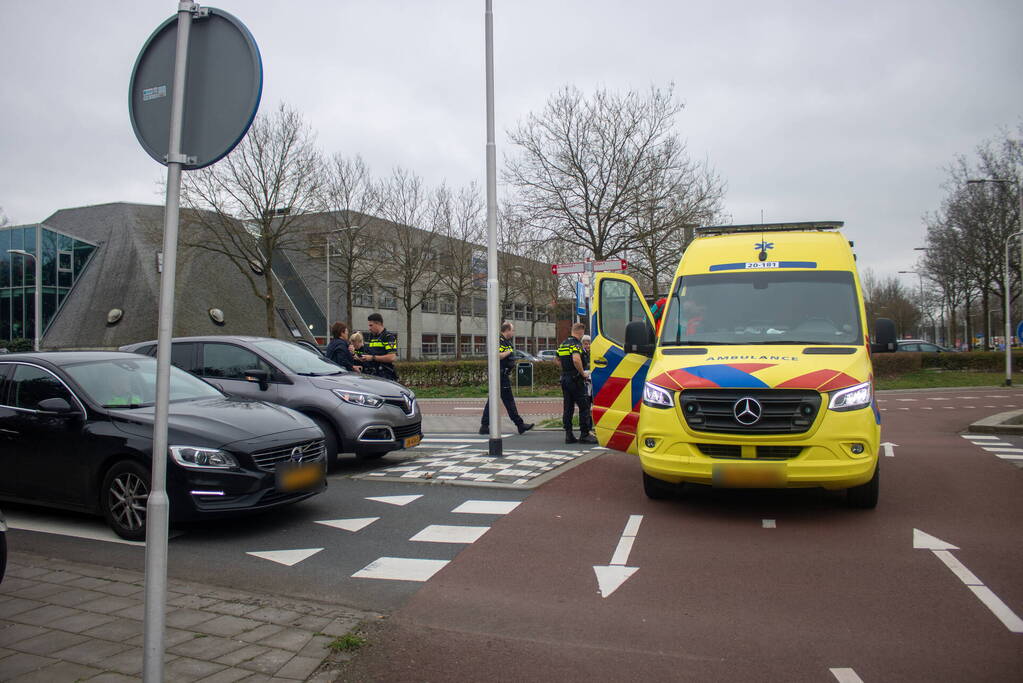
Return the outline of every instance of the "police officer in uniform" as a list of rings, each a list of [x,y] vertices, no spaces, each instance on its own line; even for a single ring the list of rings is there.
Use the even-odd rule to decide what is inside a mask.
[[[394,366],[394,362],[397,358],[397,338],[394,334],[385,329],[381,313],[373,313],[368,316],[368,325],[369,329],[364,346],[365,352],[359,355],[359,359],[365,363],[363,372],[398,382],[398,375]]]
[[[561,385],[563,396],[563,425],[566,435],[566,443],[582,443],[591,444],[598,442],[590,432],[593,427],[590,412],[590,398],[587,393],[585,382],[590,372],[585,369],[582,362],[583,350],[580,341],[586,330],[584,323],[576,323],[572,328],[572,336],[563,341],[557,350],[558,358],[562,368]],[[572,419],[576,406],[579,410],[580,438],[575,438],[572,429]]]
[[[500,332],[498,353],[500,360],[500,395],[509,417],[516,426],[520,435],[533,428],[533,423],[525,423],[517,411],[511,387],[510,376],[515,367],[515,362],[512,356],[514,349],[511,343],[515,331],[511,322],[503,322]],[[489,417],[490,406],[488,401],[485,406],[481,421],[480,434],[489,434]]]

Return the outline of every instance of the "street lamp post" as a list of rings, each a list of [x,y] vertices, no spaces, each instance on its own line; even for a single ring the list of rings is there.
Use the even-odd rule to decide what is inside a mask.
[[[40,349],[40,342],[42,330],[42,285],[41,238],[41,225],[37,224],[35,230],[36,254],[20,249],[11,249],[7,252],[34,258],[34,278],[35,282],[34,295],[34,341],[33,348],[37,353]]]
[[[1012,386],[1011,332],[1010,308],[1011,298],[1009,267],[1009,242],[1013,237],[1023,235],[1023,230],[1008,234],[1005,241],[1004,295],[1005,321],[1005,363],[1006,373],[1005,386]],[[983,184],[987,183],[1004,184],[1012,184],[1016,185],[1019,203],[1018,208],[1018,218],[1020,222],[1020,227],[1023,227],[1023,188],[1017,180],[1005,178],[996,178],[994,179],[967,179],[966,184]],[[1021,283],[1023,283],[1023,239],[1021,239]]]

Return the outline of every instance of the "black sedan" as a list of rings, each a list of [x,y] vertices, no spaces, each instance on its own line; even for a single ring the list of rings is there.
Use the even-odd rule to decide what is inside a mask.
[[[7,353],[0,361],[0,499],[52,506],[102,514],[116,534],[131,541],[144,539],[155,411],[156,359],[135,354],[112,352]],[[229,398],[211,385],[171,366],[168,438],[167,488],[171,521],[184,521],[263,509],[296,502],[324,490],[326,461],[322,431],[308,418],[288,408],[256,401]]]

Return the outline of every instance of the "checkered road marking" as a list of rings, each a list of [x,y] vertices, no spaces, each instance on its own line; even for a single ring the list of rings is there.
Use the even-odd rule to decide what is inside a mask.
[[[452,483],[496,484],[518,486],[528,485],[531,480],[570,462],[589,452],[562,450],[545,451],[519,450],[506,451],[502,457],[489,457],[484,450],[459,449],[440,452],[395,466],[374,471],[359,476],[366,479],[401,481],[432,481]]]

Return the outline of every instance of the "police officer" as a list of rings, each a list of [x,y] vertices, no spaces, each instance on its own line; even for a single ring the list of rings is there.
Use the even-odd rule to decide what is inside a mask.
[[[572,336],[563,341],[557,350],[558,358],[562,368],[561,385],[563,396],[563,425],[566,435],[566,443],[583,443],[590,444],[597,443],[596,438],[590,433],[592,426],[589,406],[590,400],[585,387],[585,381],[590,372],[585,369],[582,362],[583,350],[580,341],[586,330],[584,323],[575,323],[572,328]],[[572,430],[572,419],[576,406],[579,410],[580,436],[577,440]]]
[[[385,329],[381,313],[373,313],[368,316],[368,323],[369,331],[367,335],[363,353],[359,355],[359,359],[365,363],[364,370],[367,374],[374,374],[385,379],[398,381],[398,375],[394,366],[394,362],[397,358],[397,336]]]
[[[525,423],[517,411],[511,387],[510,377],[515,365],[513,354],[514,349],[511,343],[515,331],[511,322],[503,322],[500,331],[498,355],[500,359],[500,396],[509,417],[516,426],[520,435],[533,428],[533,423]],[[480,434],[489,434],[489,416],[490,406],[488,401],[485,406],[481,421]]]

